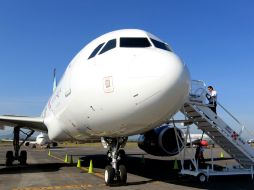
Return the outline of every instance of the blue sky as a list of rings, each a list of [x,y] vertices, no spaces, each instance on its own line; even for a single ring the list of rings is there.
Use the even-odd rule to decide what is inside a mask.
[[[146,30],[158,36],[169,44],[188,66],[193,79],[205,80],[206,84],[213,85],[218,92],[220,102],[245,124],[250,127],[254,124],[254,102],[253,98],[254,92],[253,61],[254,63],[254,2],[250,0],[161,0],[152,1],[142,0],[131,0],[127,1],[111,0],[106,1],[100,0],[36,0],[25,0],[21,1],[7,0],[0,0],[0,88],[0,114],[39,115],[52,91],[52,76],[53,68],[57,68],[57,74],[59,79],[69,62],[82,47],[95,38],[109,31],[125,28],[137,28]]]

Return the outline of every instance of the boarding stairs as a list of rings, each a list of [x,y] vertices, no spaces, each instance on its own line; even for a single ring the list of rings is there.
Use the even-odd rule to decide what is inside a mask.
[[[209,105],[206,104],[206,89],[205,84],[201,81],[193,81],[191,91],[188,99],[181,110],[190,123],[194,124],[206,134],[216,143],[222,148],[244,168],[248,169],[254,167],[254,148],[246,142],[250,139],[254,139],[254,135],[251,137],[251,132],[246,129],[234,116],[219,103],[217,101],[217,115],[211,110]],[[227,123],[223,120],[224,116],[227,120],[228,116],[235,122],[233,124],[231,120],[231,122]],[[227,114],[223,115],[221,110],[222,110]],[[199,86],[194,88],[193,86]],[[218,110],[219,106],[221,108]]]

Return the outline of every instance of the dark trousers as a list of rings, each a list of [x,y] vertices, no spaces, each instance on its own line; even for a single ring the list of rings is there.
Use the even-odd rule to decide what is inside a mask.
[[[216,114],[217,114],[216,107],[217,107],[217,103],[215,102],[213,103],[208,103],[213,107],[210,107],[211,110]]]

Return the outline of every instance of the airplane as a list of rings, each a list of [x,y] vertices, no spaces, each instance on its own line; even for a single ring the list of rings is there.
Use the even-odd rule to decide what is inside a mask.
[[[158,127],[164,123],[180,109],[186,100],[190,89],[190,75],[187,67],[166,43],[154,35],[143,30],[135,29],[123,29],[107,33],[97,38],[85,46],[73,59],[67,67],[63,76],[55,88],[40,117],[29,117],[10,115],[6,115],[0,116],[0,127],[5,125],[13,127],[14,133],[14,152],[9,150],[6,154],[6,165],[11,165],[14,160],[18,160],[21,164],[25,164],[27,159],[27,155],[26,151],[20,151],[19,137],[20,129],[25,128],[31,131],[27,134],[27,138],[32,135],[34,131],[40,131],[48,134],[50,140],[58,141],[75,140],[87,140],[97,138],[101,138],[102,145],[108,149],[107,155],[110,159],[111,163],[105,167],[105,181],[106,185],[111,185],[116,183],[125,184],[127,180],[127,172],[124,163],[119,162],[124,154],[124,147],[129,136],[141,133],[145,141],[150,141],[158,139],[154,141],[158,150],[154,150],[154,147],[149,145],[144,149],[148,149],[151,154],[157,154],[159,149],[159,155],[177,155],[175,134],[171,127]]]
[[[192,145],[196,145],[200,144],[205,147],[206,147],[210,144],[214,145],[214,143],[210,137],[205,134],[192,134],[194,133],[190,134],[190,136]],[[188,137],[187,140],[187,145],[190,145],[190,140]]]
[[[32,148],[36,148],[36,145],[39,145],[40,147],[44,146],[48,148],[50,148],[50,146],[55,147],[59,144],[58,143],[50,140],[47,134],[45,133],[41,133],[34,138],[31,138],[30,136],[29,140],[24,141],[24,145],[28,147],[28,146],[32,145]],[[13,142],[13,139],[9,139],[10,135],[8,135],[8,138],[2,138],[0,141],[5,142]],[[20,138],[20,142],[22,143],[23,142],[22,138]]]
[[[48,148],[50,148],[50,146],[55,147],[59,144],[58,143],[50,140],[47,134],[45,133],[39,133],[41,134],[37,135],[35,141],[27,141],[25,142],[25,146],[33,145],[31,146],[34,148],[36,148],[36,145],[39,145],[40,147],[44,146]]]

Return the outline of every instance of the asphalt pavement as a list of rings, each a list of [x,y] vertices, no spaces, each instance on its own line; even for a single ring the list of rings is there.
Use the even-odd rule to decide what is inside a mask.
[[[107,164],[106,150],[99,146],[85,146],[68,148],[63,146],[55,148],[49,149],[40,148],[34,149],[27,147],[23,147],[28,153],[28,161],[26,166],[21,166],[16,161],[12,167],[5,167],[5,155],[7,150],[11,150],[13,146],[7,145],[1,145],[0,158],[0,190],[49,190],[56,189],[63,190],[72,189],[76,190],[85,189],[93,189],[134,190],[150,190],[174,189],[178,190],[201,189],[228,189],[232,190],[237,189],[254,189],[254,184],[250,176],[228,176],[210,177],[208,182],[204,184],[198,183],[194,177],[185,176],[180,178],[177,171],[174,167],[176,160],[179,160],[178,156],[168,157],[156,157],[147,154],[135,146],[129,146],[125,149],[127,157],[125,161],[128,174],[127,184],[124,186],[116,186],[110,187],[105,185],[104,180],[104,169]],[[219,148],[215,148],[212,152],[215,159],[215,163],[218,167],[222,167],[237,163]],[[206,162],[209,164],[210,160],[209,157],[211,152],[208,148],[205,153]],[[93,170],[93,173],[88,173],[89,167]],[[80,160],[80,167],[77,167],[78,160]],[[180,161],[176,164],[180,167]],[[93,168],[90,164],[92,160]],[[220,156],[223,152],[223,157]]]

